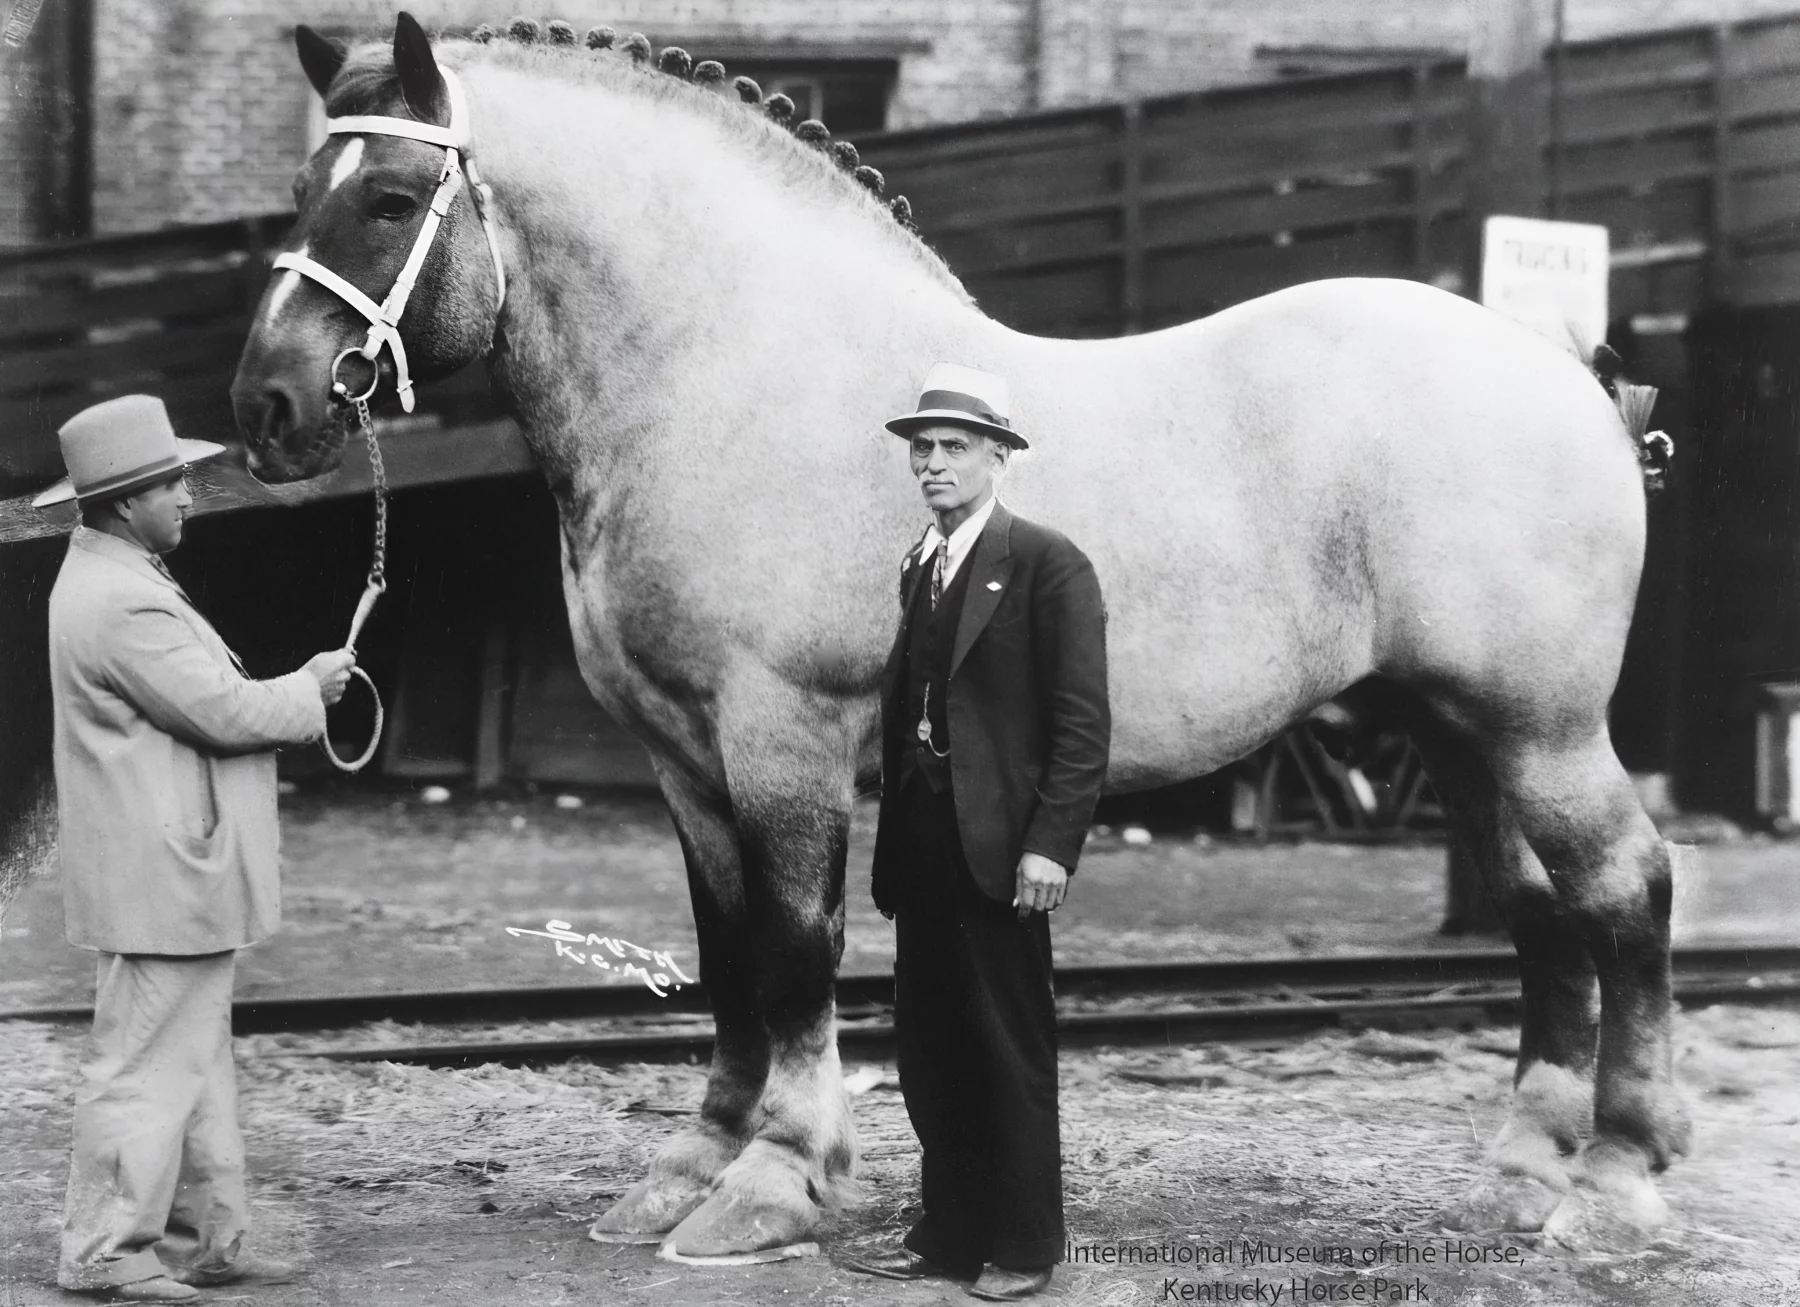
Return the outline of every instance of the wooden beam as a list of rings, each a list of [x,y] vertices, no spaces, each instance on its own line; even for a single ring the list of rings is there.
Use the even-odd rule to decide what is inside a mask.
[[[1497,214],[1536,216],[1543,214],[1547,180],[1543,149],[1548,136],[1548,83],[1543,59],[1547,41],[1537,0],[1474,0],[1468,71],[1469,116],[1466,178],[1465,286],[1470,294],[1479,293],[1482,231],[1486,217]]]
[[[1124,334],[1136,334],[1143,328],[1144,221],[1143,208],[1143,103],[1133,98],[1122,105],[1120,216],[1121,230],[1121,329]]]
[[[515,475],[534,471],[537,465],[516,426],[509,418],[445,429],[413,426],[389,430],[379,436],[390,490],[404,490],[495,476]],[[201,516],[254,509],[296,506],[370,493],[372,482],[365,445],[354,440],[346,444],[343,464],[335,473],[307,482],[278,486],[260,484],[229,454],[217,462],[197,464],[192,481],[196,500],[191,515]],[[0,545],[69,532],[79,516],[73,503],[39,511],[31,507],[31,495],[0,500]]]

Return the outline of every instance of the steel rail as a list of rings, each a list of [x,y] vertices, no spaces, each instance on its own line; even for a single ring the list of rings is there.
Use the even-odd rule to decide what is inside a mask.
[[[1297,996],[1300,1006],[1311,1009],[1323,1002],[1393,1001],[1406,993],[1433,995],[1454,987],[1509,986],[1516,1001],[1517,957],[1508,949],[1334,957],[1269,957],[1253,959],[1063,967],[1056,971],[1057,994],[1062,1005],[1181,998],[1205,1000],[1209,1009],[1252,1003],[1271,1017],[1282,995]],[[250,996],[233,1002],[233,1031],[238,1035],[330,1029],[380,1021],[413,1024],[540,1021],[603,1018],[646,1022],[711,1013],[703,984],[683,985],[660,997],[641,985],[616,983],[284,997]],[[1708,947],[1675,949],[1672,959],[1678,990],[1697,994],[1710,982],[1724,980],[1758,991],[1752,980],[1764,976],[1779,988],[1783,976],[1800,975],[1800,947]],[[848,1023],[893,1006],[892,974],[840,975],[835,985],[840,1016]],[[92,1021],[90,1005],[0,1009],[0,1019],[70,1023]]]
[[[1521,1002],[1515,969],[1496,966],[1511,955],[1495,953],[1340,959],[1264,959],[1236,963],[1076,968],[1059,973],[1059,1038],[1065,1047],[1169,1044],[1293,1037],[1325,1029],[1471,1027],[1516,1019]],[[269,1056],[458,1067],[494,1062],[510,1065],[544,1064],[583,1058],[600,1063],[700,1061],[711,1055],[713,1028],[697,1015],[663,1011],[661,1022],[634,1017],[627,1023],[645,1027],[567,1038],[377,1045],[283,1051]],[[1674,995],[1686,1007],[1725,1002],[1756,1004],[1800,1002],[1800,948],[1683,950],[1678,956]],[[846,1061],[885,1060],[893,1056],[890,980],[886,998],[840,1005],[837,1041]],[[867,985],[865,999],[881,997],[880,977],[851,977],[852,987]],[[1263,982],[1260,990],[1241,987],[1245,979]]]

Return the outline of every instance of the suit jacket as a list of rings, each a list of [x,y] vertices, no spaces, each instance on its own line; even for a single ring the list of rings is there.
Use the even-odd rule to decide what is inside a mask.
[[[1075,870],[1106,772],[1110,734],[1102,595],[1087,557],[1062,534],[1014,516],[998,503],[962,567],[972,569],[953,645],[945,706],[951,753],[952,792],[966,860],[976,882],[991,899],[1012,902],[1019,858],[1029,850]],[[896,827],[901,754],[916,741],[905,715],[905,618],[914,589],[931,571],[916,561],[916,545],[902,564],[900,627],[886,664],[882,688],[883,786],[873,870],[875,902],[886,912],[900,906],[911,871],[905,864],[906,840]]]
[[[50,597],[49,624],[54,723],[54,758],[69,943],[110,952],[191,955],[235,949],[271,934],[279,925],[278,833],[275,746],[317,739],[324,731],[324,707],[316,680],[303,670],[266,682],[250,680],[216,631],[142,549],[107,534],[77,527]]]

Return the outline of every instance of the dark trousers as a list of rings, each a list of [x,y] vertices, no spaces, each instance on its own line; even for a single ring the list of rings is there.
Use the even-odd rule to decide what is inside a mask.
[[[964,860],[951,792],[935,794],[915,775],[898,796],[909,836],[911,877],[897,917],[896,1022],[901,1089],[922,1150],[922,1201],[925,1214],[904,1240],[909,1249],[952,1270],[972,1275],[987,1261],[1011,1269],[1032,1269],[1061,1261],[1064,1245],[1057,1096],[1057,1054],[1050,937],[1045,913],[1021,923],[1014,907],[988,898],[975,884]]]

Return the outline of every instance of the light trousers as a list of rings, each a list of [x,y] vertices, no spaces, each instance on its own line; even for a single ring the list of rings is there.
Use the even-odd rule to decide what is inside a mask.
[[[246,1227],[245,1156],[238,1118],[230,1023],[236,952],[188,957],[99,953],[94,1024],[82,1053],[57,1281],[65,1289],[96,1289],[150,1279],[176,1267],[223,1268],[236,1259]]]

